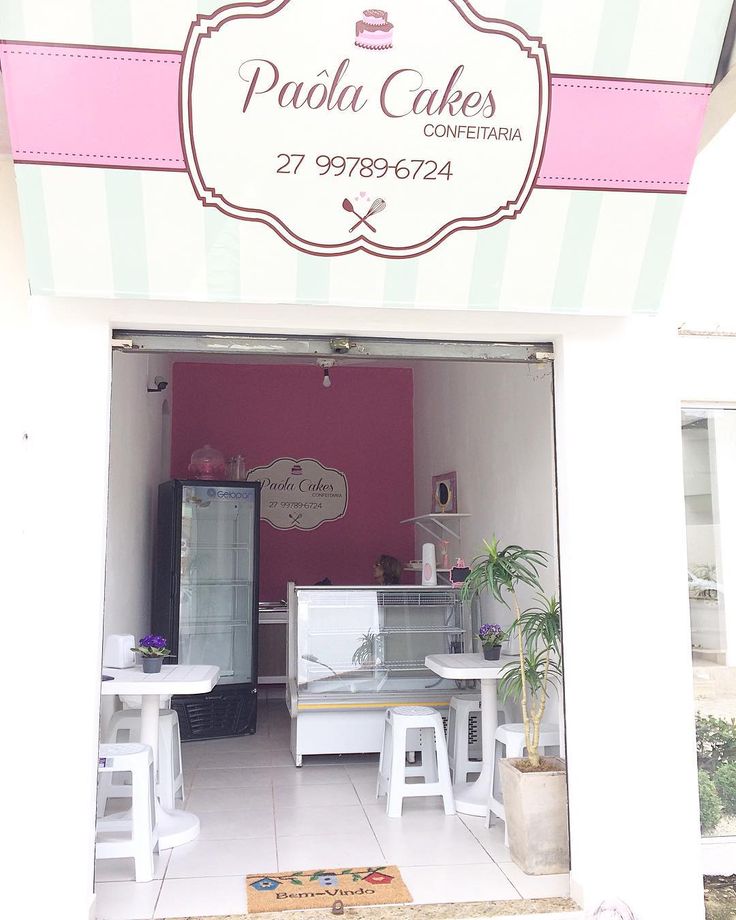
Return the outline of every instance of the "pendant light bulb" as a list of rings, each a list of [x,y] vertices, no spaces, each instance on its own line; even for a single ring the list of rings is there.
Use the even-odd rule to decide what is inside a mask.
[[[332,385],[332,381],[330,377],[330,370],[335,364],[335,359],[319,359],[317,362],[318,366],[322,368],[323,372],[323,378],[322,383],[324,388],[330,388]]]

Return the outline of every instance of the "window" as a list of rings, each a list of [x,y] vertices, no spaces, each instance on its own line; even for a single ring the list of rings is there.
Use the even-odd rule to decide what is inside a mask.
[[[694,692],[696,701],[701,823],[702,835],[712,837],[736,836],[736,410],[685,408],[682,415],[682,431],[687,539],[688,585],[690,612]]]

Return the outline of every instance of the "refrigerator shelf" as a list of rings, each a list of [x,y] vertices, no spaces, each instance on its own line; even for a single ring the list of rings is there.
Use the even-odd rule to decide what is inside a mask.
[[[231,579],[214,579],[188,580],[182,579],[180,583],[182,588],[215,587],[225,586],[226,587],[252,587],[253,580]]]
[[[453,591],[445,591],[439,590],[425,591],[409,590],[377,590],[377,600],[378,606],[385,607],[452,607],[457,601],[457,594]]]
[[[207,635],[230,635],[234,627],[248,628],[252,625],[250,619],[244,620],[225,620],[206,623],[199,622],[194,624],[184,619],[180,619],[180,637],[185,637]]]
[[[321,682],[339,680],[377,675],[396,670],[422,670],[430,673],[423,659],[392,660],[361,669],[351,662],[337,663],[334,668],[338,675],[325,675],[319,662],[314,662],[315,669],[319,668],[320,677],[316,679]],[[308,682],[314,682],[313,678]]]
[[[426,633],[437,634],[461,634],[466,630],[461,626],[454,627],[450,626],[435,626],[428,625],[420,627],[402,626],[385,626],[380,629],[378,635],[411,634]]]
[[[427,625],[422,627],[400,626],[384,626],[372,632],[374,636],[395,635],[436,634],[461,634],[465,632],[464,627],[436,626]],[[359,627],[354,626],[345,628],[313,629],[309,631],[308,637],[353,636],[357,639],[363,637]]]

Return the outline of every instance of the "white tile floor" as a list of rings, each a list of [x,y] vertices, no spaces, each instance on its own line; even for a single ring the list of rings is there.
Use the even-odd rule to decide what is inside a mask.
[[[511,861],[500,822],[488,830],[483,818],[445,816],[439,798],[406,800],[402,819],[388,819],[384,803],[375,801],[376,756],[306,759],[303,768],[296,770],[289,752],[289,720],[284,704],[273,700],[260,703],[258,732],[253,736],[184,744],[186,807],[201,818],[201,834],[195,842],[161,853],[156,860],[156,880],[143,884],[134,883],[132,859],[106,860],[96,863],[97,920],[151,920],[155,918],[246,913],[245,874],[336,866],[397,864],[416,903],[428,903],[517,899],[569,895],[569,876],[526,877]]]

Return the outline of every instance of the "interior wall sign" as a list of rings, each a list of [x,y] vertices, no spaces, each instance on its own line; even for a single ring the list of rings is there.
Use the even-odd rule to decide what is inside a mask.
[[[262,0],[221,5],[201,0],[178,4],[122,0],[119,16],[91,15],[87,4],[72,4],[59,16],[47,0],[0,0],[16,14],[1,17],[0,53],[33,293],[167,299],[612,313],[657,309],[732,0],[694,0],[681,10],[662,0],[638,0],[624,17],[616,0],[519,0],[392,0],[381,10],[347,0]]]
[[[259,481],[261,485],[261,518],[280,530],[296,529],[303,530],[313,530],[326,522],[342,518],[346,513],[348,502],[348,484],[345,474],[337,470],[323,466],[319,461],[309,458],[280,458],[265,466],[255,468],[249,472],[247,479]]]

